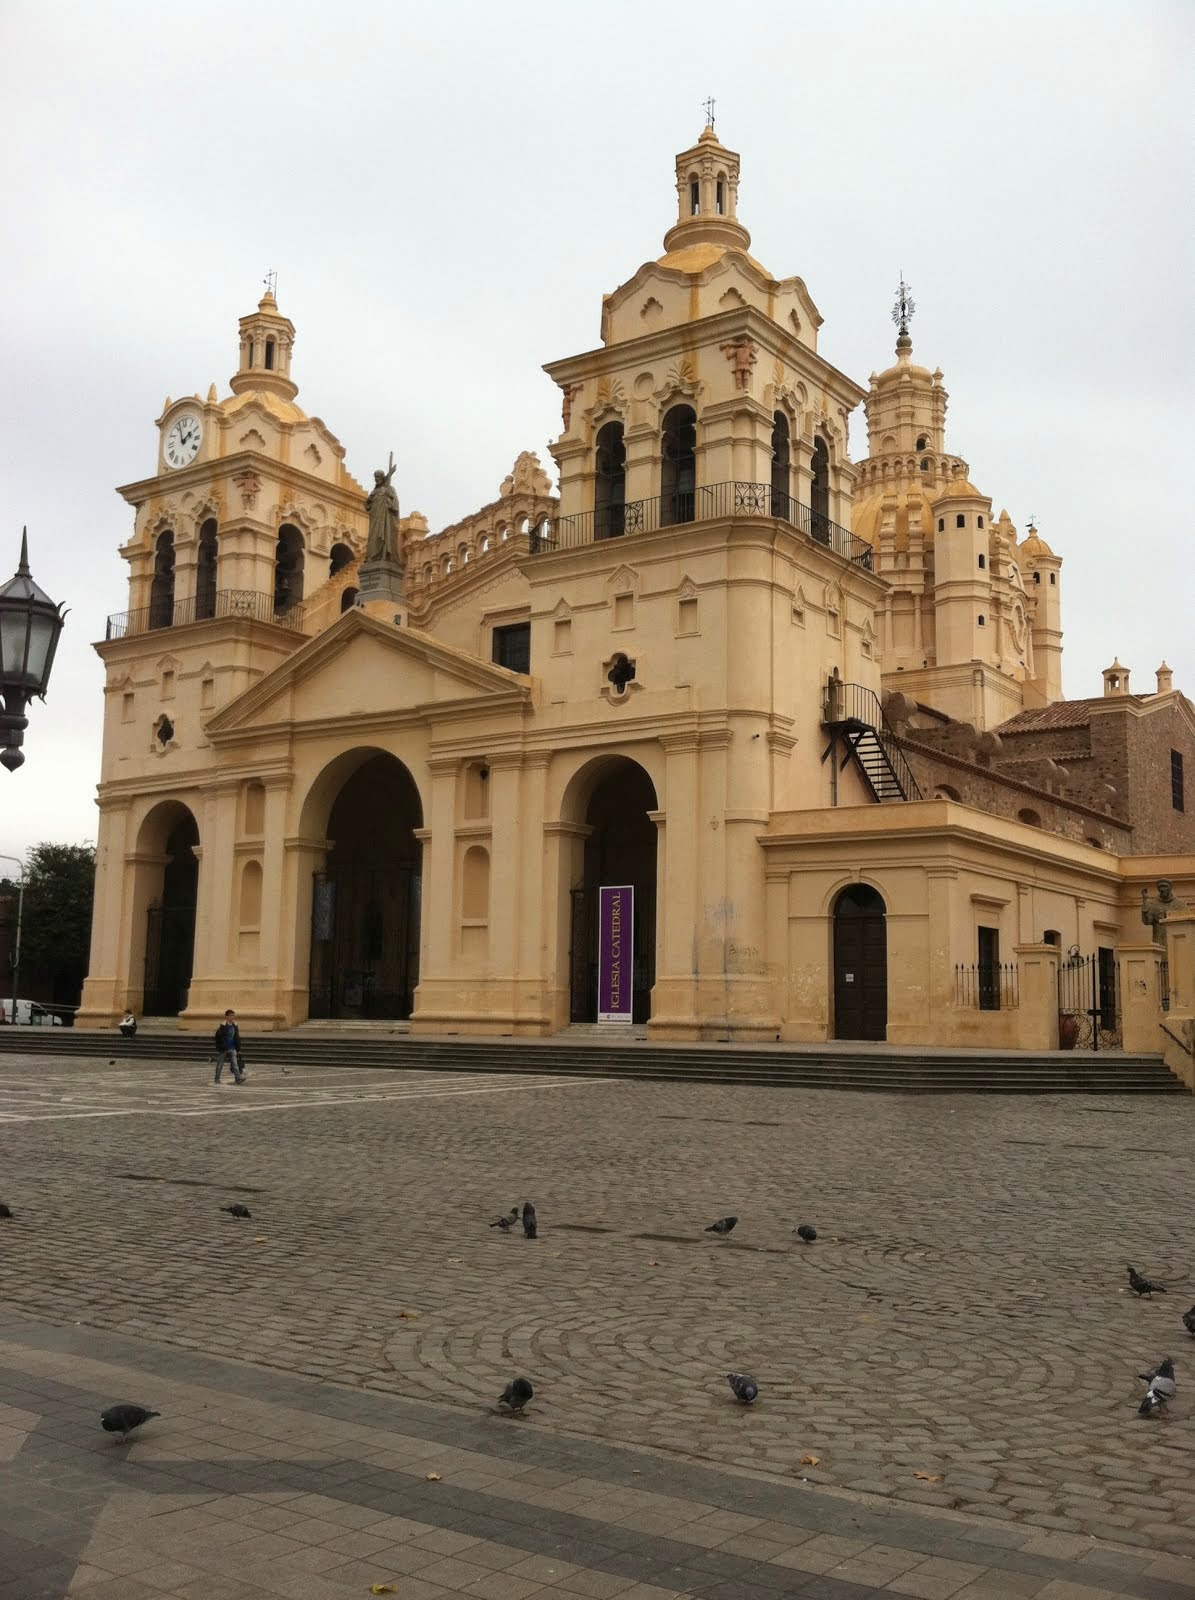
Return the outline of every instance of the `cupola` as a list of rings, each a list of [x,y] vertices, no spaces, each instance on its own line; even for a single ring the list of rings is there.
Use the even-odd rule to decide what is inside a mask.
[[[1120,664],[1118,658],[1114,658],[1113,663],[1103,671],[1104,697],[1111,697],[1126,696],[1130,694],[1129,679],[1129,670]]]
[[[708,244],[747,251],[750,244],[750,232],[736,219],[740,162],[739,155],[722,146],[711,123],[705,127],[696,144],[676,156],[676,180],[678,203],[678,222],[665,234],[664,245],[666,252],[678,251],[693,245]]]
[[[295,334],[294,324],[279,313],[273,292],[268,288],[255,312],[239,319],[240,358],[238,371],[229,382],[234,394],[266,391],[291,402],[297,394],[297,386],[290,378],[291,357]]]

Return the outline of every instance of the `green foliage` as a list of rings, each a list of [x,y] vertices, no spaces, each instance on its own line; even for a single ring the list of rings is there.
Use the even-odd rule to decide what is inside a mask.
[[[52,977],[56,996],[79,989],[88,966],[95,868],[94,846],[44,843],[32,848],[26,865],[21,957],[21,972]]]

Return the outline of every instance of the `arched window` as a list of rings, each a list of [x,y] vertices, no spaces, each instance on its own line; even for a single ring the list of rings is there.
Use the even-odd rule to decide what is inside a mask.
[[[916,442],[916,449],[919,454],[927,449],[928,441],[927,436],[920,435]]]
[[[303,599],[304,552],[302,536],[298,528],[285,523],[280,529],[276,547],[274,607],[276,614],[284,613]]]
[[[783,411],[775,411],[772,436],[771,485],[771,515],[776,517],[791,521],[790,497],[791,481],[791,444],[788,418]]]
[[[329,576],[334,577],[352,562],[354,557],[351,547],[343,543],[336,543],[331,547],[329,559]]]
[[[1026,825],[1040,828],[1042,824],[1041,816],[1037,811],[1031,808],[1021,808],[1017,814],[1017,820]]]
[[[490,864],[488,851],[484,847],[473,845],[466,850],[463,863],[462,880],[462,918],[471,921],[485,921],[488,917]]]
[[[984,526],[984,519],[982,515],[977,515],[977,527],[981,530]]]
[[[724,214],[724,184],[723,180],[719,178],[716,182],[716,187],[715,206],[716,214],[720,215]]]
[[[340,610],[342,614],[350,610],[354,607],[359,592],[357,588],[350,586],[345,589],[342,594]]]
[[[275,348],[275,341],[271,338],[267,338],[265,342],[265,354],[264,365],[267,370],[271,370],[274,368]]]
[[[665,527],[690,522],[694,519],[696,458],[696,413],[690,405],[677,405],[664,415],[662,432],[661,526]]]
[[[700,187],[699,180],[696,174],[691,174],[689,181],[690,215],[698,215],[700,211]]]
[[[487,534],[482,538],[480,546],[480,553],[484,554],[489,552],[491,545],[490,536]]]
[[[599,431],[595,443],[594,520],[594,541],[620,536],[625,532],[625,475],[626,455],[623,423],[616,421],[606,423]]]
[[[172,530],[164,530],[156,540],[153,576],[151,584],[149,624],[151,628],[169,627],[174,619],[174,599],[175,565],[174,536]]]
[[[829,493],[829,455],[825,441],[820,435],[815,438],[811,461],[811,536],[821,544],[830,544]]]
[[[216,519],[208,519],[202,524],[199,535],[196,574],[195,619],[202,620],[214,617],[216,610],[218,539]]]
[[[261,865],[255,860],[247,861],[242,869],[239,925],[242,930],[259,928],[261,923],[263,873]]]
[[[978,556],[978,568],[982,570],[986,568],[986,559],[984,554],[980,553]]]
[[[965,514],[960,513],[956,515],[956,528],[965,528],[966,524]]]

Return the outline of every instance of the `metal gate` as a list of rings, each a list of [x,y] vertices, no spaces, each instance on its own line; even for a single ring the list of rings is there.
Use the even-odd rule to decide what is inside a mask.
[[[309,1017],[314,1018],[406,1019],[411,1016],[419,969],[421,875],[413,866],[345,866],[314,873],[311,948],[309,975]]]
[[[146,1016],[177,1016],[185,1007],[192,971],[196,912],[194,906],[166,906],[156,903],[148,907],[142,1012]]]
[[[1059,1037],[1063,1047],[1096,1050],[1122,1047],[1119,964],[1112,948],[1100,947],[1094,953],[1084,956],[1076,950],[1060,964],[1058,976]]]

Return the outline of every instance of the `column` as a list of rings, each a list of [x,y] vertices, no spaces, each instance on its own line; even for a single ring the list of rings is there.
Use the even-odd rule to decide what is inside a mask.
[[[1158,1025],[1162,1019],[1162,972],[1164,949],[1162,944],[1152,941],[1117,944],[1115,954],[1119,969],[1123,1049],[1130,1054],[1156,1054],[1163,1042]]]
[[[1059,1050],[1058,1001],[1058,987],[1059,947],[1053,944],[1024,943],[1013,946],[1018,962],[1019,999],[1017,1025],[1017,1048],[1040,1053]]]
[[[444,1023],[457,1021],[457,985],[452,974],[456,907],[454,872],[457,779],[460,762],[457,756],[445,756],[429,760],[430,795],[426,813],[430,826],[415,833],[424,846],[421,906],[421,943],[420,976],[416,1006],[411,1020],[413,1031],[438,1031]]]

